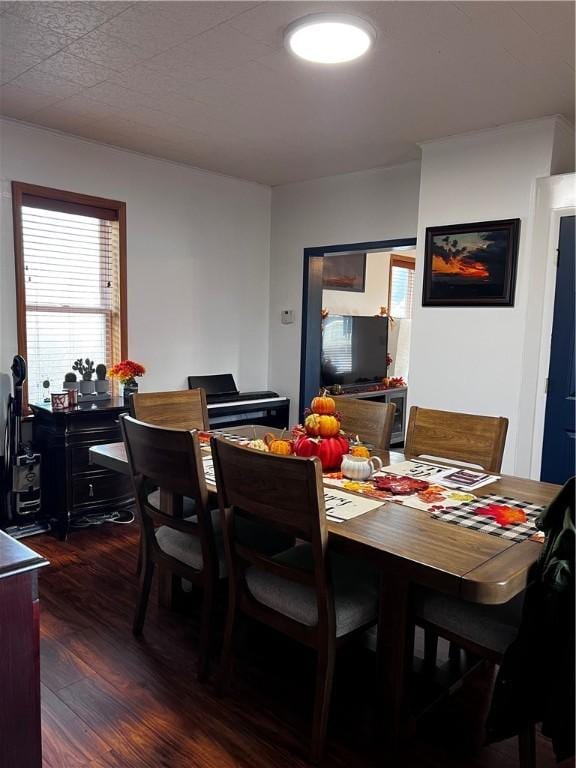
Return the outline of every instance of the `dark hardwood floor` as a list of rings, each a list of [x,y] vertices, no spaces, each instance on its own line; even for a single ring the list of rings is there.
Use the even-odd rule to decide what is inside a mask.
[[[104,527],[74,531],[66,544],[48,536],[31,537],[25,543],[48,558],[52,564],[40,574],[44,767],[53,768],[303,768],[314,676],[313,659],[305,650],[261,627],[247,626],[244,630],[233,693],[227,699],[217,699],[212,684],[198,684],[195,674],[197,627],[194,594],[187,613],[169,613],[159,608],[154,593],[143,638],[137,641],[130,630],[136,591],[137,527],[108,524]],[[404,755],[385,765],[406,768],[512,768],[518,764],[514,739],[473,752],[470,747],[473,725],[486,685],[483,675],[476,675],[446,704],[421,721],[415,738],[410,739]],[[375,753],[371,731],[371,683],[374,678],[373,654],[357,645],[338,657],[328,750],[324,765],[331,768],[369,768],[384,764]],[[554,766],[550,743],[538,736],[538,768]]]

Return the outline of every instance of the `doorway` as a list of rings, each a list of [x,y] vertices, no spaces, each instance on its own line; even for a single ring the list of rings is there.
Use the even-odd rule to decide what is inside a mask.
[[[576,430],[575,420],[575,373],[574,368],[575,322],[575,228],[576,216],[563,216],[560,220],[557,272],[550,358],[547,392],[541,471],[541,480],[561,484],[574,474]]]
[[[389,274],[392,253],[412,255],[416,244],[416,237],[400,239],[337,245],[304,249],[304,260],[300,388],[299,412],[301,416],[305,408],[318,392],[321,379],[322,310],[332,311],[331,307],[325,307],[324,302],[328,297],[332,301],[334,309],[348,309],[350,314],[362,314],[377,315],[383,306],[387,308],[390,301],[389,282],[373,293],[369,284],[367,292],[366,280],[370,278],[372,261],[377,273],[378,253],[380,261],[388,258],[388,276]],[[357,285],[351,290],[333,289],[335,285],[324,287],[324,258],[333,255],[345,255],[366,254],[364,280],[359,291]],[[379,296],[385,299],[380,301]]]

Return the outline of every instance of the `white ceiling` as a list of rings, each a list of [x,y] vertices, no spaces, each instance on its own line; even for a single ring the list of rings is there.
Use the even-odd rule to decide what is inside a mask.
[[[417,141],[557,113],[574,120],[574,4],[570,2],[170,2],[20,2],[0,2],[1,71],[0,110],[4,115],[118,146],[271,185],[394,164],[418,157]],[[337,9],[369,17],[378,30],[376,49],[357,62],[327,67],[295,60],[283,49],[282,31],[291,20],[314,11]]]

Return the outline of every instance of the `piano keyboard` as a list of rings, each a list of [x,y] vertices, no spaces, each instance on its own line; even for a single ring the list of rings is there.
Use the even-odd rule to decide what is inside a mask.
[[[235,400],[218,403],[209,403],[207,406],[209,411],[211,410],[241,406],[247,406],[251,408],[252,406],[265,404],[267,405],[274,404],[278,404],[286,402],[286,398],[280,397],[273,397],[269,398],[266,398],[250,400]]]

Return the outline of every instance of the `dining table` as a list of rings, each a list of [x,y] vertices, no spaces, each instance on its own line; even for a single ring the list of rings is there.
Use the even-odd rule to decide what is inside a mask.
[[[386,500],[374,509],[344,522],[326,521],[330,548],[371,563],[378,570],[380,586],[377,643],[379,738],[393,753],[400,745],[407,714],[406,688],[407,672],[412,662],[413,646],[413,626],[411,614],[411,592],[419,585],[478,604],[493,605],[505,603],[521,592],[528,584],[530,571],[542,549],[541,542],[528,539],[517,541],[474,530],[437,519],[426,511]],[[473,492],[477,497],[492,494],[544,506],[550,503],[561,488],[557,485],[503,474],[494,482]],[[124,443],[93,446],[90,450],[91,461],[112,470],[129,473]],[[250,439],[275,431],[259,425],[234,428],[228,427],[226,433]],[[181,501],[161,492],[161,507],[174,514],[181,514]],[[385,466],[403,461],[401,452],[375,451]],[[216,493],[215,484],[207,479],[207,489]],[[207,442],[201,449],[205,455],[211,452]]]

